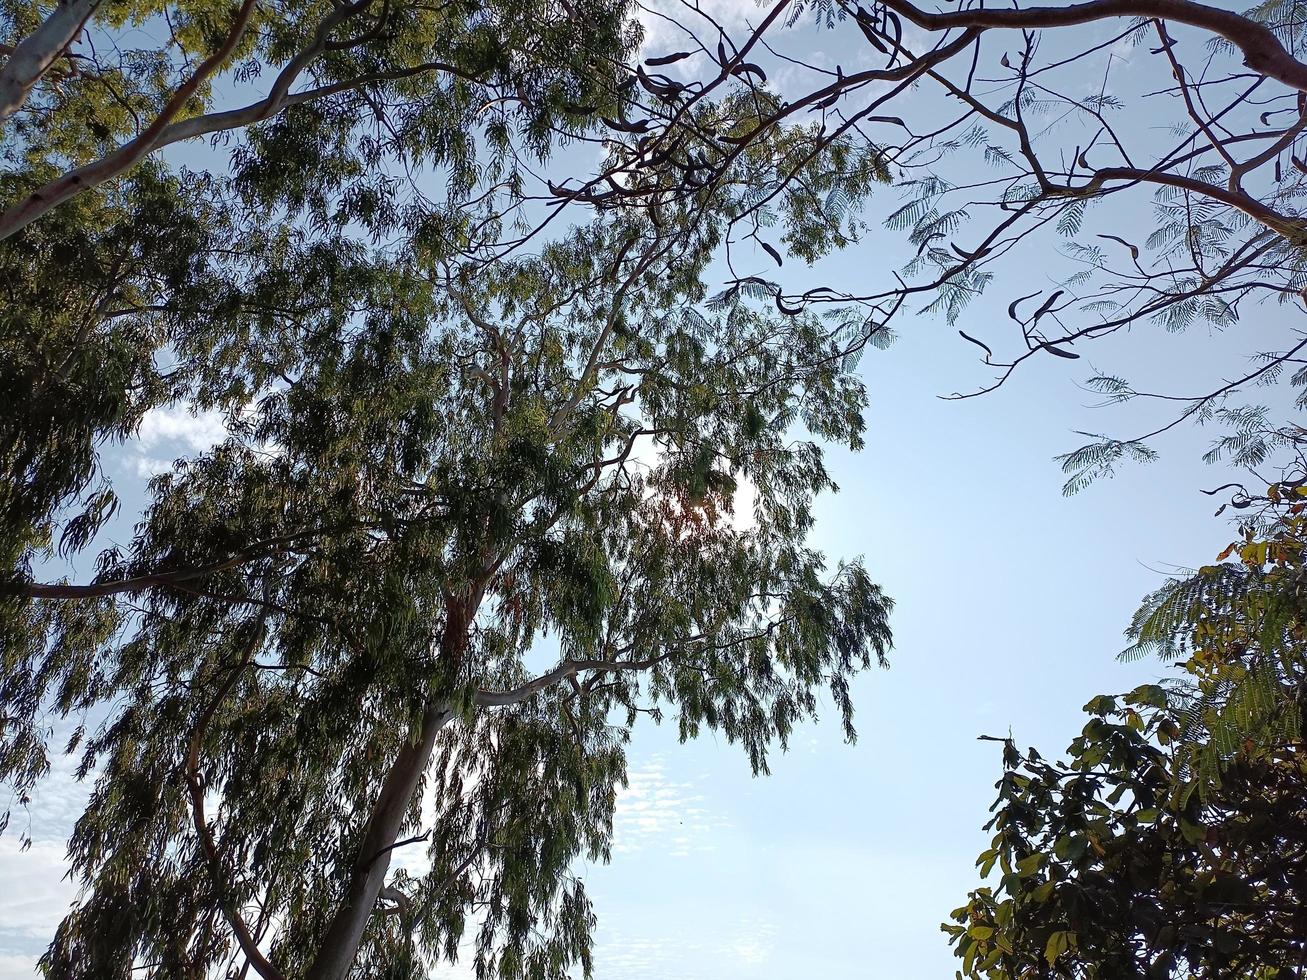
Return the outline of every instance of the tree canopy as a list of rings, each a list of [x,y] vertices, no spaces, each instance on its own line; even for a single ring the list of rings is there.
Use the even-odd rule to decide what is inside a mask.
[[[709,728],[742,746],[756,772],[825,693],[853,737],[849,679],[888,652],[888,602],[857,560],[830,564],[807,545],[814,496],[831,488],[820,444],[861,445],[866,393],[853,372],[861,349],[881,338],[848,316],[788,315],[744,298],[708,304],[703,272],[741,198],[739,189],[646,186],[650,207],[605,211],[514,248],[551,217],[531,208],[522,174],[616,99],[613,73],[632,42],[622,10],[492,8],[325,7],[241,36],[256,64],[285,63],[333,92],[283,104],[202,170],[155,155],[18,223],[0,245],[13,301],[5,310],[6,453],[1,774],[25,797],[59,750],[75,754],[96,787],[69,843],[82,894],[41,962],[47,976],[207,975],[228,970],[277,977],[421,976],[473,934],[479,975],[557,977],[590,967],[593,914],[572,860],[608,857],[614,796],[625,775],[625,745],[638,716],[670,713],[684,738]],[[148,409],[180,400],[226,414],[227,441],[155,478],[130,547],[101,549],[93,582],[34,581],[44,559],[94,546],[117,501],[97,458],[103,443],[131,435]],[[82,98],[68,100],[56,65],[15,111],[5,188],[13,215],[94,141],[66,133],[100,121]],[[428,57],[430,45],[463,69],[391,78],[375,59]],[[186,30],[157,56],[183,63],[226,43]],[[866,191],[879,174],[868,168],[828,177],[817,160],[810,173]],[[127,83],[78,63],[79,79],[102,96]],[[390,867],[396,849],[425,847],[425,874]],[[84,43],[139,15],[105,10]],[[155,74],[127,78],[161,102],[170,83]],[[68,719],[69,742],[51,746],[51,718]],[[753,491],[748,514],[734,514],[741,480]],[[236,118],[189,102],[188,118]],[[423,192],[436,176],[447,181],[442,198]]]
[[[495,207],[468,204],[499,181],[515,187],[522,163],[547,153],[557,135],[575,132],[576,105],[607,105],[616,81],[612,69],[634,44],[621,5],[572,7],[591,27],[583,32],[568,11],[508,5],[245,4],[236,11],[202,5],[87,3],[42,10],[34,2],[8,5],[5,20],[16,41],[0,72],[4,171],[0,179],[0,268],[7,293],[3,321],[4,460],[13,477],[0,492],[4,561],[11,566],[49,538],[58,511],[67,548],[79,549],[115,507],[112,488],[100,482],[96,446],[132,433],[147,409],[183,397],[202,407],[233,409],[257,396],[282,367],[267,335],[297,325],[307,333],[360,309],[393,258],[369,246],[399,239],[403,255],[416,248],[454,255],[475,247],[477,224],[495,216]],[[162,158],[162,149],[183,142],[194,148],[189,166]],[[435,200],[411,192],[421,176],[447,193]]]
[[[760,771],[769,747],[815,711],[823,687],[850,726],[849,675],[882,658],[888,647],[887,602],[858,563],[831,569],[805,544],[813,496],[831,485],[814,438],[858,445],[865,397],[825,321],[736,307],[706,316],[686,299],[687,241],[634,221],[582,228],[527,258],[461,277],[458,265],[429,266],[423,283],[397,274],[369,282],[367,311],[311,335],[226,443],[154,480],[151,503],[128,554],[104,553],[97,583],[29,588],[7,600],[5,775],[27,786],[45,767],[45,710],[76,716],[110,700],[117,709],[72,742],[100,781],[70,845],[88,893],[61,928],[45,962],[52,976],[125,976],[140,961],[167,975],[208,970],[239,950],[264,975],[333,977],[385,968],[405,976],[452,949],[472,911],[479,913],[479,967],[505,975],[556,976],[589,956],[590,909],[566,869],[576,854],[605,855],[624,742],[638,714],[672,706],[683,735],[708,727],[741,744]],[[391,849],[407,835],[429,840],[431,871],[422,879],[386,878]],[[738,480],[756,488],[750,528],[730,519]],[[544,641],[558,650],[558,665],[531,677],[527,655]]]
[[[1023,754],[1007,739],[990,846],[977,861],[981,874],[998,880],[976,890],[945,927],[968,977],[1295,977],[1307,957],[1307,863],[1307,767],[1301,738],[1305,685],[1303,578],[1305,507],[1302,481],[1272,485],[1263,502],[1275,512],[1269,532],[1259,537],[1251,528],[1217,560],[1188,578],[1172,580],[1148,599],[1133,621],[1126,657],[1154,652],[1177,666],[1165,683],[1144,685],[1124,696],[1096,696],[1084,708],[1092,717],[1068,749],[1069,762],[1046,761],[1034,747]]]
[[[1184,0],[1093,0],[1064,7],[923,9],[907,1],[779,0],[736,38],[699,8],[670,14],[683,50],[642,50],[638,4],[603,0],[181,4],[7,0],[0,74],[0,561],[0,776],[25,797],[62,749],[96,785],[69,847],[84,892],[41,962],[48,976],[421,976],[473,931],[479,976],[560,977],[590,964],[594,916],[571,861],[607,857],[626,744],[639,715],[672,716],[684,737],[712,728],[742,746],[756,772],[827,694],[852,738],[851,675],[886,657],[889,603],[859,560],[831,561],[810,546],[814,498],[833,488],[822,446],[860,448],[867,404],[857,365],[912,310],[961,321],[980,295],[1003,289],[1012,335],[958,330],[995,371],[984,392],[1034,360],[1075,361],[1093,340],[1139,325],[1234,327],[1255,303],[1301,304],[1306,75],[1301,3],[1270,3],[1243,15]],[[1185,661],[1186,681],[1091,703],[1093,718],[1065,767],[1010,750],[994,849],[1004,891],[977,891],[954,925],[966,969],[996,976],[1280,968],[1297,948],[1296,759],[1298,488],[1287,478],[1272,493],[1289,511],[1270,531],[1249,527],[1240,560],[1162,593],[1137,624],[1137,639]],[[1301,387],[1301,340],[1267,332],[1257,363],[1210,390],[1175,395],[1102,373],[1089,381],[1110,400],[1153,399],[1176,410],[1144,436],[1098,437],[1063,459],[1071,491],[1130,457],[1149,459],[1151,438],[1183,420],[1223,420],[1231,429],[1213,456],[1256,465],[1299,446],[1297,430],[1237,394],[1285,375]],[[120,507],[99,455],[168,404],[221,412],[229,437],[153,480],[130,545],[104,548],[98,536]],[[870,228],[873,191],[893,181],[905,196],[880,215],[914,255],[903,268],[872,266],[865,282],[789,287],[777,268],[859,246]],[[811,22],[849,46],[857,65],[795,62],[782,31]],[[1053,240],[1066,276],[1038,293],[1008,287],[1003,273]],[[1177,115],[1173,131],[1141,135],[1118,114],[1160,100]],[[48,581],[58,558],[97,551],[91,582]],[[1122,228],[1120,205],[1144,196],[1156,226]],[[426,872],[391,867],[396,849],[422,847]],[[1208,663],[1177,649],[1178,637],[1215,651]],[[1118,92],[1117,60],[1144,63]],[[1081,84],[1090,63],[1105,69],[1092,93]]]
[[[806,133],[798,159],[855,151],[870,155],[892,176],[903,197],[879,215],[912,256],[900,267],[796,289],[766,270],[728,285],[762,290],[786,310],[857,304],[878,326],[904,325],[910,313],[931,313],[956,326],[987,369],[959,399],[995,390],[1024,367],[1081,359],[1102,339],[1137,326],[1176,332],[1195,326],[1227,331],[1252,318],[1257,356],[1252,365],[1230,364],[1219,383],[1195,390],[1179,387],[1173,376],[1141,380],[1106,371],[1084,379],[1108,404],[1136,399],[1166,410],[1160,421],[1123,435],[1099,435],[1062,459],[1071,493],[1128,460],[1151,460],[1153,439],[1182,422],[1220,421],[1231,436],[1279,423],[1240,393],[1285,378],[1301,389],[1302,340],[1293,329],[1307,283],[1302,264],[1307,79],[1301,3],[1276,0],[1241,13],[1186,0],[1097,0],[1061,6],[1018,4],[999,10],[971,1],[939,13],[906,0],[867,4],[829,0],[768,6],[739,48],[752,59],[748,68],[721,60],[710,39],[693,37],[679,56],[684,76],[628,113],[649,151],[635,166],[668,168],[657,148],[689,141],[702,146],[704,165],[683,174],[692,183],[729,181],[732,160],[782,130]],[[812,185],[782,164],[732,224],[739,252],[791,207],[846,208],[841,188]],[[726,76],[751,89],[756,115],[734,128],[685,126],[687,112],[715,99]],[[1010,323],[969,322],[966,312],[995,294]],[[831,41],[816,47],[788,28],[814,20]],[[1265,460],[1265,442],[1251,438],[1233,456],[1239,464]],[[1022,274],[1036,258],[1051,280],[1043,289]],[[785,96],[779,97],[763,65],[785,73]]]

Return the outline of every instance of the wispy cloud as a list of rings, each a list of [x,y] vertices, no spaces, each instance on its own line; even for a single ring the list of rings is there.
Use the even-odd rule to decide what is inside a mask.
[[[173,460],[182,455],[204,452],[226,438],[227,431],[222,414],[213,410],[196,412],[186,405],[175,405],[152,409],[145,414],[135,439],[128,443],[131,467],[139,477],[147,478],[170,468]]]
[[[710,22],[697,16],[678,0],[646,0],[639,10],[637,16],[645,32],[642,55],[660,55],[686,47],[694,41],[676,24],[685,24],[708,43],[714,39]],[[738,38],[742,28],[759,21],[764,14],[761,4],[752,0],[698,0],[697,8],[721,25],[733,39]],[[673,64],[669,73],[677,69]]]
[[[746,965],[757,966],[764,964],[771,958],[779,932],[778,925],[769,919],[758,917],[746,918],[731,932],[725,938],[725,952],[729,957]]]
[[[0,838],[0,980],[33,980],[37,975],[34,963],[47,946],[78,891],[77,883],[67,878],[66,841],[85,805],[93,776],[80,783],[74,776],[80,758],[52,751],[49,774],[31,790],[29,804],[20,807],[15,799],[0,800],[12,812],[9,826]],[[57,726],[52,738],[52,747],[66,740],[70,732],[69,726]],[[25,850],[20,841],[25,837],[33,842]]]
[[[35,966],[36,957],[32,955],[0,952],[0,980],[33,980],[37,976]]]
[[[0,839],[0,944],[0,980],[36,977],[35,961],[52,937],[56,928],[76,894],[77,886],[64,878],[67,867],[63,842],[37,841],[24,851],[13,833],[8,833]]]
[[[726,921],[723,928],[711,937],[690,938],[673,928],[660,931],[658,917],[614,923],[605,917],[597,945],[596,976],[601,980],[664,980],[670,976],[681,980],[696,980],[747,975],[768,963],[772,956],[780,930],[775,921],[755,916],[744,916],[734,922]]]
[[[619,792],[614,821],[614,851],[619,854],[643,851],[659,851],[670,857],[687,857],[692,853],[712,851],[715,846],[714,834],[728,826],[728,822],[709,808],[699,787],[704,777],[694,781],[673,781],[668,775],[663,757],[659,755],[630,770],[628,787]]]
[[[222,414],[213,410],[196,412],[185,406],[180,405],[152,409],[143,417],[138,434],[138,440],[142,447],[148,450],[165,443],[179,444],[195,451],[203,451],[225,438],[226,430]]]
[[[35,841],[61,844],[70,836],[75,822],[82,813],[95,778],[93,774],[79,782],[76,778],[76,770],[81,760],[79,755],[67,755],[54,751],[56,745],[52,744],[49,773],[30,792],[31,802],[23,808],[9,804],[12,810],[11,821],[5,837],[15,836],[20,832]],[[65,730],[70,726],[59,726],[57,738],[66,739]],[[5,921],[0,917],[0,929]]]
[[[629,934],[618,928],[602,932],[598,945],[596,975],[603,980],[660,980],[673,976],[680,980],[699,980],[700,974],[686,971],[686,961],[698,961],[709,967],[703,943],[682,938],[673,941],[670,936],[661,936]]]

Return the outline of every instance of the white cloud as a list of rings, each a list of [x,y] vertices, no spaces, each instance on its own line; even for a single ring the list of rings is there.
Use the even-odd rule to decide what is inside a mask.
[[[80,762],[80,756],[63,754],[56,751],[57,745],[53,743],[49,772],[30,792],[31,802],[24,808],[14,808],[6,837],[19,831],[28,835],[35,841],[62,845],[71,833],[76,820],[82,814],[95,777],[93,773],[83,781],[76,780],[76,770]],[[60,726],[57,732],[58,739],[66,739],[65,726]],[[0,929],[5,925],[0,918]]]
[[[49,942],[77,892],[76,885],[64,877],[67,870],[64,843],[52,841],[35,841],[25,852],[11,831],[0,839],[0,940],[0,951],[6,959],[32,952],[29,964],[35,960],[35,953]]]
[[[36,980],[37,974],[35,965],[36,955],[0,953],[0,980]]]
[[[1116,41],[1109,50],[1109,54],[1112,59],[1122,62],[1129,62],[1138,46],[1137,39],[1139,35],[1135,32],[1127,34]]]
[[[647,0],[639,10],[637,17],[645,31],[641,55],[656,55],[682,49],[693,43],[691,38],[675,25],[684,23],[711,47],[715,39],[715,30],[709,21],[699,17],[678,0]],[[762,5],[754,0],[700,0],[695,6],[722,26],[732,40],[738,43],[742,29],[759,20],[763,14]],[[658,69],[670,74],[676,71],[677,65]]]
[[[171,468],[172,462],[171,460],[140,454],[133,460],[133,467],[136,475],[144,479],[148,479]]]
[[[731,957],[749,966],[758,966],[764,964],[771,958],[779,931],[775,923],[767,919],[752,918],[743,920],[725,939],[725,952]]]
[[[627,787],[619,791],[614,819],[613,843],[616,854],[660,850],[670,857],[687,857],[692,854],[714,850],[714,833],[726,827],[727,822],[704,805],[704,797],[692,782],[673,782],[667,777],[662,756],[655,756],[652,760],[631,770]]]
[[[144,415],[136,436],[127,443],[128,464],[138,477],[146,479],[170,469],[174,460],[182,456],[203,453],[224,440],[228,433],[222,413],[212,410],[196,412],[188,405],[182,404],[151,409]]]
[[[222,414],[214,410],[195,412],[184,406],[171,406],[152,409],[145,414],[138,431],[137,440],[142,448],[148,450],[165,443],[182,445],[195,452],[203,452],[224,439],[227,433]]]
[[[610,917],[605,917],[598,937],[595,975],[603,980],[663,980],[672,976],[680,980],[697,980],[701,977],[747,976],[771,960],[780,930],[773,920],[748,915],[733,921],[728,910],[723,910],[721,920],[710,923],[712,939],[692,939],[683,930],[676,930],[675,939],[660,927],[669,925],[666,920],[643,915],[614,923]]]
[[[74,777],[79,758],[52,751],[50,772],[30,791],[31,803],[21,808],[12,800],[3,801],[12,809],[9,827],[0,838],[0,980],[25,980],[36,977],[35,961],[53,938],[56,929],[76,895],[79,887],[65,876],[70,867],[66,857],[66,841],[83,810],[94,776],[80,782]],[[52,747],[68,739],[70,725],[59,725],[52,736]],[[33,843],[24,851],[20,841],[23,836],[30,837]]]
[[[687,961],[698,962],[708,965],[712,962],[706,958],[703,944],[683,937],[672,943],[667,936],[654,934],[631,934],[619,929],[611,929],[604,927],[598,937],[595,975],[606,980],[661,980],[672,977],[682,980],[698,980],[698,975],[686,971]]]

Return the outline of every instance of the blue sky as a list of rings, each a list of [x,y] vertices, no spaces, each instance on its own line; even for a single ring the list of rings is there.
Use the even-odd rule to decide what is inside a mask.
[[[1231,530],[1200,490],[1225,481],[1197,458],[1214,433],[1183,428],[1159,444],[1163,458],[1065,499],[1055,456],[1084,442],[1072,430],[1145,431],[1156,416],[1145,406],[1094,410],[1095,397],[1076,385],[1096,369],[1167,378],[1180,389],[1231,373],[1278,311],[1258,311],[1239,329],[1217,336],[1200,327],[1174,336],[1150,327],[1112,338],[1075,363],[1049,358],[985,398],[953,403],[936,396],[988,379],[972,348],[942,321],[909,317],[894,348],[867,356],[860,367],[871,394],[867,448],[860,454],[832,451],[829,463],[843,491],[820,502],[816,541],[834,561],[859,555],[895,601],[893,669],[865,674],[854,685],[859,741],[846,746],[833,716],[796,732],[790,754],[774,757],[771,777],[754,779],[742,752],[709,737],[679,746],[673,725],[640,728],[630,751],[631,784],[620,800],[612,865],[582,868],[600,915],[598,980],[856,980],[952,977],[955,966],[938,925],[975,882],[973,865],[999,769],[998,748],[975,737],[1007,733],[1050,754],[1063,748],[1083,722],[1079,707],[1095,693],[1124,690],[1163,671],[1155,662],[1120,665],[1121,632],[1140,598],[1176,567],[1206,563],[1228,542]],[[27,977],[73,889],[61,882],[62,844],[81,793],[63,769],[40,789],[32,813],[33,849],[19,854],[13,834],[0,836],[0,980]],[[154,414],[136,442],[105,454],[118,479],[129,484],[177,454],[200,451],[221,432],[181,411]],[[859,249],[823,263],[824,281],[864,279],[903,264],[910,254],[896,237],[877,234]],[[1005,329],[1009,290],[976,305],[958,325],[987,338]],[[1004,275],[1046,286],[1040,252],[1029,252]],[[754,9],[722,2],[723,16],[738,23]],[[1148,224],[1145,212],[1118,215],[1128,228]],[[809,273],[786,267],[787,282],[802,288]]]

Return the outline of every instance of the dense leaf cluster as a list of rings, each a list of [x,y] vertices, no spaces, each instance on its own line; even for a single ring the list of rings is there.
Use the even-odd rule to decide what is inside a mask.
[[[628,737],[640,714],[671,715],[685,738],[710,728],[743,747],[756,771],[827,693],[852,738],[851,675],[885,658],[889,603],[858,562],[832,567],[806,543],[815,495],[833,488],[820,444],[861,445],[866,397],[852,369],[868,328],[835,318],[775,310],[738,292],[709,304],[703,275],[742,190],[653,185],[647,207],[609,208],[573,229],[560,227],[508,257],[504,208],[524,207],[517,153],[542,155],[575,90],[529,88],[574,73],[602,86],[596,51],[619,57],[628,36],[599,30],[555,61],[530,61],[541,34],[518,6],[494,44],[520,41],[531,72],[509,75],[522,110],[503,142],[480,126],[487,91],[468,81],[396,93],[380,115],[409,128],[383,151],[369,141],[355,109],[370,87],[298,105],[248,131],[227,173],[196,175],[151,161],[76,196],[0,242],[13,277],[4,369],[45,399],[7,417],[6,581],[0,603],[4,666],[0,774],[24,797],[62,747],[97,781],[69,846],[84,892],[42,961],[51,977],[201,976],[246,965],[265,977],[421,976],[473,934],[480,974],[556,978],[590,964],[593,911],[571,869],[576,857],[606,858]],[[86,547],[116,507],[96,454],[134,431],[150,408],[183,403],[224,412],[230,437],[154,479],[132,542],[101,552],[92,583],[34,583],[41,558]],[[398,194],[384,162],[409,159],[450,179],[443,201]],[[474,39],[509,8],[466,11]],[[803,231],[814,250],[830,230]]]
[[[1303,750],[1301,722],[1307,683],[1303,555],[1303,503],[1294,503],[1296,488],[1271,487],[1281,517],[1270,537],[1240,541],[1226,550],[1240,561],[1205,568],[1189,579],[1173,581],[1148,600],[1130,630],[1135,643],[1126,653],[1155,652],[1178,663],[1180,676],[1166,683],[1145,685],[1123,697],[1098,696],[1085,706],[1092,718],[1069,748],[1068,762],[1051,762],[1032,749],[1023,755],[1007,740],[991,845],[977,860],[982,875],[997,877],[997,884],[976,889],[946,927],[967,977],[1212,977],[1282,978],[1299,976],[1307,953],[1307,762]]]

